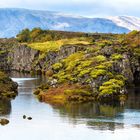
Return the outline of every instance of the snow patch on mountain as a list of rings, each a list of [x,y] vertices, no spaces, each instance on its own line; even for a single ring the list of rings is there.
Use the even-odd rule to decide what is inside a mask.
[[[133,30],[140,30],[140,18],[131,16],[118,16],[114,17],[109,17],[108,19],[112,20],[115,24],[119,26],[124,27],[132,31]]]

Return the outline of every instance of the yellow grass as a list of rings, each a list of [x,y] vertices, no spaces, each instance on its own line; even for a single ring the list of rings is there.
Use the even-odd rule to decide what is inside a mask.
[[[54,41],[49,41],[41,43],[34,43],[28,44],[28,46],[34,49],[39,50],[44,52],[53,51],[58,51],[62,45],[69,44],[82,44],[86,45],[90,44],[90,42],[85,40],[84,38],[74,38],[72,39],[65,39]]]

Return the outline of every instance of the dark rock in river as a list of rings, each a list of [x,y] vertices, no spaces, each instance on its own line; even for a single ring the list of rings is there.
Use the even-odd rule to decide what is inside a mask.
[[[29,117],[26,119],[31,120],[32,120],[32,117]]]
[[[0,124],[4,126],[5,125],[9,124],[9,120],[5,119],[0,119]]]

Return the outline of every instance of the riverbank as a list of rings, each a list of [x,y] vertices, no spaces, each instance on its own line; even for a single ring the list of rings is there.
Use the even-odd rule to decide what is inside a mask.
[[[135,91],[137,89],[132,89],[129,93],[129,97],[124,107],[117,105],[113,105],[101,104],[98,102],[76,103],[68,103],[64,105],[60,105],[41,103],[35,98],[33,94],[33,90],[44,82],[45,77],[41,77],[37,75],[33,76],[29,74],[17,73],[9,75],[19,84],[18,91],[18,95],[15,100],[11,100],[11,104],[6,101],[0,102],[0,110],[2,107],[4,111],[2,115],[0,111],[0,117],[8,119],[11,122],[5,126],[0,126],[0,133],[1,139],[8,140],[12,139],[13,140],[24,140],[30,138],[30,139],[39,140],[39,139],[44,140],[58,140],[59,137],[62,140],[77,140],[78,137],[81,140],[85,140],[86,137],[89,140],[97,139],[102,140],[104,137],[104,140],[111,140],[115,137],[120,140],[125,137],[127,139],[139,138],[140,114],[140,88],[138,88],[136,94]],[[31,121],[26,120],[22,119],[24,114],[33,118]],[[56,131],[55,136],[52,130]],[[65,130],[65,132],[61,130]],[[2,106],[5,105],[5,107]]]

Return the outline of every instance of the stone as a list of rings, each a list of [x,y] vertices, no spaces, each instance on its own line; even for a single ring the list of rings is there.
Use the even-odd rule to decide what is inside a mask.
[[[29,117],[26,119],[31,120],[32,120],[32,117]]]
[[[23,119],[26,119],[26,115],[23,115]]]
[[[9,120],[3,118],[1,119],[0,120],[0,124],[4,126],[5,125],[9,124]]]

